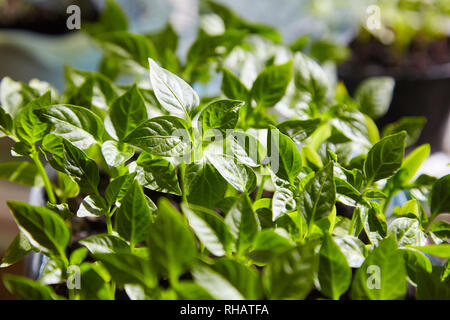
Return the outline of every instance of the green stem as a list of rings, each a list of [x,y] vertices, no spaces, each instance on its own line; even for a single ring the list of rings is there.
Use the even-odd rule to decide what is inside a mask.
[[[107,231],[108,235],[112,235],[113,231],[111,219],[111,215],[108,213],[106,213],[106,217]]]
[[[50,202],[55,204],[56,202],[56,198],[54,194],[51,182],[49,179],[44,167],[42,163],[39,158],[39,153],[34,147],[31,154],[32,161],[33,160],[42,179]]]
[[[257,191],[256,198],[255,196],[255,201],[259,200],[261,197],[264,189],[264,185],[268,177],[267,175],[263,175],[262,178],[260,185]]]

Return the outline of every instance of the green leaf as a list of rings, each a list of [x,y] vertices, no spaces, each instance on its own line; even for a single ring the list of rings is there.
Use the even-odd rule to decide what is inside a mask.
[[[0,130],[5,134],[9,135],[13,133],[13,121],[12,116],[5,112],[5,111],[1,105],[0,106]]]
[[[312,245],[302,245],[294,248],[280,254],[273,258],[271,262],[263,272],[263,284],[270,299],[290,299],[295,300],[304,299],[309,293],[313,286],[314,258],[314,253]]]
[[[360,106],[360,110],[375,119],[384,115],[387,111],[391,102],[393,92],[395,84],[395,80],[390,77],[373,77],[363,81],[356,90],[355,95],[355,99]]]
[[[113,235],[103,234],[100,234],[92,236],[80,240],[79,243],[86,247],[92,254],[103,253],[112,253],[129,252],[130,250],[128,243],[121,238]]]
[[[432,273],[426,272],[420,269],[418,270],[417,281],[417,300],[450,300],[450,279],[448,278],[443,281],[441,279],[442,267],[434,267]]]
[[[339,247],[328,233],[324,233],[323,241],[319,251],[319,263],[318,276],[321,292],[331,299],[337,300],[342,294],[346,292],[350,285],[352,277],[352,273],[345,255],[341,251]]]
[[[177,174],[176,170],[168,160],[151,158],[142,160],[142,153],[140,159],[138,159],[136,167],[136,178],[143,187],[160,192],[173,194],[176,195],[181,195],[181,190],[179,186]]]
[[[316,171],[323,167],[323,163],[319,155],[315,150],[308,146],[303,146],[301,150],[302,162],[303,162],[305,166],[307,166],[313,170]]]
[[[117,98],[111,106],[109,116],[115,132],[115,136],[121,141],[141,123],[148,118],[144,99],[141,94],[136,84],[134,84],[130,89],[121,96]]]
[[[65,220],[66,220],[70,219],[73,215],[73,214],[70,210],[67,203],[55,204],[48,201],[47,200],[46,207],[50,209],[56,213]]]
[[[37,281],[31,280],[26,277],[8,274],[3,275],[3,281],[7,289],[11,292],[15,294],[19,297],[24,300],[59,300],[63,298],[57,295],[56,295],[52,288],[41,283]]]
[[[90,194],[94,194],[98,193],[99,171],[97,164],[92,160],[88,158],[84,152],[66,140],[62,139],[63,151],[63,157],[62,161],[64,166],[63,170],[73,179],[79,184],[81,191]]]
[[[418,200],[414,199],[408,201],[404,204],[399,209],[395,208],[393,213],[397,216],[401,217],[414,218],[421,222],[422,224],[426,222],[427,218],[426,214],[421,204]]]
[[[78,210],[77,213],[77,217],[98,217],[103,215],[106,214],[106,213],[108,209],[104,200],[102,197],[94,194],[85,197],[80,205]]]
[[[102,144],[101,149],[104,158],[109,167],[117,167],[123,164],[128,160],[134,155],[134,149],[129,146],[121,144],[119,142],[111,140],[107,140]]]
[[[223,75],[221,89],[225,96],[231,99],[241,100],[244,101],[248,101],[250,94],[249,89],[241,82],[239,78],[230,71],[226,69],[222,69]]]
[[[258,76],[253,84],[251,91],[251,96],[256,102],[259,107],[272,107],[282,99],[285,93],[292,76],[292,61],[290,61],[281,65],[273,65],[265,68]]]
[[[103,125],[99,117],[89,110],[82,107],[70,105],[59,104],[44,108],[40,108],[35,111],[41,120],[53,124],[52,132],[68,140],[80,149],[86,149],[97,142],[101,142],[103,133]]]
[[[375,202],[371,202],[371,208],[361,207],[359,211],[360,215],[360,219],[362,222],[366,233],[368,237],[372,244],[377,245],[386,235],[388,230],[386,219],[381,210],[380,206]]]
[[[296,210],[296,203],[293,192],[287,188],[277,188],[273,196],[272,201],[272,220],[274,221],[280,217],[292,211]]]
[[[407,283],[405,266],[402,254],[397,248],[395,241],[391,236],[378,243],[380,244],[370,253],[361,267],[357,270],[352,284],[351,295],[353,299],[376,300],[392,300],[403,299],[407,291]]]
[[[213,298],[221,300],[225,299],[228,300],[243,300],[244,298],[242,294],[222,275],[203,265],[196,265],[192,271],[193,277],[196,283],[205,289]]]
[[[450,174],[447,175],[442,177],[434,183],[431,191],[431,195],[429,199],[431,210],[432,217],[433,217],[441,213],[450,213]]]
[[[172,114],[188,118],[189,119],[192,112],[200,103],[197,93],[182,79],[170,72],[158,66],[156,62],[150,58],[149,60],[150,70],[150,80],[156,97],[163,107]]]
[[[415,246],[420,246],[425,245],[426,241],[426,235],[420,228],[418,219],[404,218],[396,218],[389,226],[387,235],[392,237],[396,240],[399,247],[410,245]]]
[[[314,60],[307,56],[299,52],[297,52],[294,57],[294,81],[297,88],[300,92],[305,92],[311,95],[311,99],[317,103],[321,103],[326,97],[328,90],[328,80],[324,70]]]
[[[126,15],[122,9],[115,1],[111,0],[107,0],[104,8],[101,13],[99,20],[94,23],[87,23],[86,21],[83,27],[85,31],[91,35],[96,35],[109,32],[120,31],[126,31],[128,28],[128,23]]]
[[[116,281],[118,285],[131,284],[141,284],[148,288],[154,288],[157,284],[157,279],[155,274],[149,264],[149,261],[137,255],[130,253],[121,252],[119,253],[96,253],[94,257],[101,261],[110,274],[112,279]]]
[[[179,276],[185,272],[194,263],[197,254],[197,250],[194,237],[180,214],[167,200],[163,198],[158,203],[158,209],[155,221],[151,226],[149,230],[149,236],[148,243],[152,260],[157,267],[160,273],[168,275],[171,283],[176,283]]]
[[[133,34],[126,31],[115,31],[102,34],[95,37],[105,52],[110,56],[118,58],[123,61],[124,65],[133,63],[132,67],[137,69],[142,68],[148,68],[148,57],[157,59],[157,52],[151,40],[145,36],[140,34]]]
[[[231,208],[225,218],[225,223],[229,226],[232,233],[236,240],[236,249],[239,254],[242,254],[250,248],[255,237],[260,230],[261,229],[258,218],[253,210],[250,199],[247,194],[242,194]]]
[[[447,222],[442,220],[437,220],[439,221],[434,221],[433,223],[430,227],[429,231],[433,233],[440,238],[445,239],[445,238],[450,239],[450,223]]]
[[[222,256],[226,254],[230,254],[231,252],[233,241],[233,236],[228,227],[225,223],[222,217],[213,211],[203,208],[195,206],[190,206],[185,203],[182,203],[181,207],[184,214],[187,218],[190,226],[200,240],[209,251],[216,256]]]
[[[27,85],[23,83],[15,81],[8,77],[3,77],[0,83],[0,104],[2,105],[2,109],[13,118],[16,116],[25,105],[37,97],[37,93],[34,89]]]
[[[191,143],[189,132],[187,130],[187,125],[182,119],[171,116],[161,116],[150,119],[144,122],[140,125],[123,140],[123,141],[140,148],[149,153],[154,155],[165,156],[181,156],[190,151]]]
[[[429,273],[433,272],[432,271],[432,266],[430,260],[422,253],[418,250],[411,248],[401,248],[400,251],[403,255],[408,276],[411,280],[417,283],[418,274],[422,271]]]
[[[223,100],[217,100],[210,103],[203,109],[200,115],[200,120],[202,124],[202,134],[207,137],[211,136],[215,136],[215,132],[207,132],[210,130],[220,130],[224,135],[228,129],[234,129],[238,121],[239,115],[239,108],[245,103],[237,100]]]
[[[298,205],[299,211],[308,224],[310,226],[313,222],[327,217],[331,212],[335,203],[336,197],[336,188],[334,180],[333,166],[334,166],[332,161],[316,173],[314,177],[307,182],[298,199]]]
[[[450,259],[450,244],[445,243],[443,244],[435,245],[419,246],[415,246],[411,247],[414,248],[423,252],[427,254],[429,254],[442,258]]]
[[[398,170],[393,179],[394,181],[398,181],[402,183],[408,183],[414,176],[421,165],[428,157],[430,153],[430,144],[425,144],[418,147],[408,154],[403,161],[399,171]]]
[[[270,165],[273,172],[279,177],[293,184],[294,180],[300,172],[302,167],[302,158],[295,143],[287,136],[283,134],[277,129],[271,128],[268,133],[267,144],[270,151]]]
[[[29,162],[18,162],[6,162],[0,163],[0,179],[3,179],[22,184],[30,186],[43,186],[43,182],[41,177],[35,165]]]
[[[151,211],[144,194],[141,186],[135,180],[122,200],[116,215],[117,230],[120,236],[129,241],[132,248],[146,239],[148,235],[150,225],[152,220]]]
[[[401,132],[382,139],[373,146],[368,153],[367,157],[364,162],[364,173],[369,182],[374,182],[392,176],[401,166],[403,159],[405,146],[406,132]]]
[[[22,260],[33,248],[27,238],[23,232],[19,232],[7,249],[3,256],[1,261],[0,268],[8,267]]]
[[[393,123],[386,125],[383,129],[383,136],[391,135],[402,131],[406,131],[407,133],[406,143],[406,147],[413,145],[417,141],[420,136],[421,132],[427,121],[426,117],[402,117],[397,121]]]
[[[34,109],[35,110],[52,104],[50,90],[43,95],[30,102],[23,108],[21,110],[14,119],[15,131],[18,138],[29,145],[34,146],[38,142],[42,140],[44,136],[48,133],[49,128],[49,124],[41,121],[34,113]]]
[[[288,136],[295,142],[299,144],[303,143],[318,127],[321,121],[320,119],[309,119],[305,120],[287,120],[277,125],[277,127],[280,131]]]
[[[194,282],[190,281],[182,281],[177,284],[177,286],[173,289],[175,289],[180,299],[185,300],[212,300],[214,299],[207,290],[198,284]]]
[[[37,206],[32,206],[28,204],[16,201],[8,201],[7,204],[13,214],[15,220],[20,229],[28,239],[31,245],[44,252],[57,254],[63,257],[65,256],[65,250],[70,242],[70,232],[63,219],[58,215],[52,211],[46,208]]]
[[[114,300],[113,293],[110,286],[107,282],[107,278],[103,273],[104,269],[97,264],[91,264],[83,263],[80,268],[80,275],[81,279],[80,284],[81,289],[79,293],[81,300]]]
[[[262,295],[262,289],[258,273],[255,269],[246,266],[234,260],[227,258],[218,258],[212,267],[213,270],[220,274],[243,295],[245,299],[254,300],[261,299]]]
[[[232,185],[236,189],[241,192],[245,192],[250,193],[255,189],[256,185],[256,176],[252,169],[245,165],[240,163],[233,158],[228,156],[220,155],[207,154],[207,158],[212,165],[213,165],[226,181]]]
[[[132,184],[136,175],[134,174],[127,174],[119,177],[111,181],[108,185],[105,192],[105,197],[109,206],[111,206],[117,202],[120,202],[123,198]]]
[[[348,235],[343,235],[341,236],[335,236],[333,239],[339,247],[341,251],[345,256],[350,267],[353,268],[359,268],[365,260],[365,254],[366,250],[363,242],[354,236]]]
[[[194,162],[187,165],[183,181],[185,181],[185,185],[183,189],[187,196],[187,199],[189,203],[197,205],[211,209],[215,209],[215,205],[224,198],[227,187],[227,182],[211,164],[200,162]]]
[[[277,255],[294,247],[294,243],[285,235],[283,235],[284,229],[274,229],[264,229],[258,233],[253,242],[252,251],[248,255],[251,259],[257,262],[269,262]]]
[[[231,149],[233,155],[242,163],[251,167],[256,167],[260,166],[265,155],[265,151],[259,140],[255,137],[249,134],[241,132],[235,131],[228,136],[226,148],[229,150]]]

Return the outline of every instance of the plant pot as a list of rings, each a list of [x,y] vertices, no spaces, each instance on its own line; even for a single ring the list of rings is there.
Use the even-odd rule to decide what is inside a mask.
[[[35,280],[39,279],[42,273],[44,267],[48,259],[46,256],[39,252],[39,253],[32,251],[25,257],[25,275],[29,278]],[[38,187],[33,187],[30,191],[29,200],[29,204],[37,206],[45,206],[45,192],[44,188]]]
[[[392,76],[396,82],[391,105],[387,113],[375,122],[381,128],[387,124],[395,121],[404,116],[422,116],[426,118],[427,122],[416,145],[427,143],[431,145],[432,153],[443,149],[443,139],[450,112],[450,57],[450,49],[442,50],[440,59],[433,59],[427,56],[433,57],[429,51],[434,48],[432,44],[421,51],[419,55],[412,49],[404,55],[399,56],[389,48],[372,42],[365,44],[356,44],[354,40],[351,46],[353,50],[353,57],[339,67],[339,77],[352,95],[361,81],[367,78],[375,76]],[[405,65],[390,68],[389,63],[395,59],[399,61],[406,60]],[[358,54],[369,56],[358,58]],[[371,50],[380,52],[375,53],[367,52]]]

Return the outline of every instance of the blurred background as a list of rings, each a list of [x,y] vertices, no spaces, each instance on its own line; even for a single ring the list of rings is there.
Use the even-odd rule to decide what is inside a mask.
[[[403,116],[423,116],[428,119],[418,143],[431,143],[432,155],[419,172],[439,176],[450,173],[449,161],[450,147],[450,0],[257,0],[217,0],[216,2],[229,7],[241,17],[253,23],[261,23],[277,28],[282,34],[282,42],[287,45],[301,47],[310,42],[307,52],[320,62],[328,65],[346,85],[351,93],[363,79],[372,76],[392,76],[397,80],[390,111],[376,122],[380,126],[397,120]],[[84,33],[77,30],[68,30],[66,22],[69,15],[66,11],[69,5],[76,4],[81,8],[81,30],[84,24],[97,21],[105,4],[103,0],[0,0],[0,79],[6,76],[27,83],[36,78],[50,83],[61,92],[64,88],[63,73],[64,65],[71,65],[76,69],[97,70],[101,57],[101,52]],[[177,54],[182,62],[195,38],[200,24],[207,20],[201,17],[202,0],[117,0],[124,10],[129,20],[131,33],[151,33],[162,29],[169,20],[179,37]],[[0,180],[0,257],[18,231],[5,203],[7,199],[27,201],[30,188]],[[0,141],[0,162],[11,161],[9,149],[12,142],[3,137]],[[23,263],[6,269],[0,269],[0,273],[23,273]],[[216,87],[195,87],[209,94],[213,94],[220,90],[220,81]],[[9,296],[0,283],[0,299]]]

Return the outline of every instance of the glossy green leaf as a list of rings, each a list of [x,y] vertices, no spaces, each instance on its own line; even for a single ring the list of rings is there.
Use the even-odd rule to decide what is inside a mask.
[[[331,212],[335,203],[336,191],[333,170],[333,163],[331,162],[316,173],[314,177],[307,182],[298,199],[298,205],[299,211],[308,224],[312,224],[312,223],[328,216]]]
[[[113,235],[103,234],[94,235],[83,239],[79,241],[82,245],[86,247],[92,254],[103,253],[113,253],[128,252],[130,251],[129,246],[127,242],[121,238]]]
[[[194,236],[189,229],[185,221],[177,210],[165,199],[158,201],[158,210],[156,214],[155,222],[151,224],[148,234],[149,234],[148,243],[150,250],[150,254],[155,265],[160,273],[168,275],[171,282],[176,283],[179,276],[189,269],[192,266],[196,258],[197,252]]]
[[[227,187],[227,183],[226,181],[211,164],[199,162],[194,162],[187,165],[185,175],[184,174],[185,187],[184,191],[187,195],[188,202],[197,205],[205,207],[210,209],[214,209],[216,204],[224,197]]]
[[[209,132],[209,130],[219,130],[223,133],[230,129],[234,129],[238,121],[239,115],[239,108],[243,105],[243,101],[233,100],[216,100],[207,105],[202,111],[200,115],[200,120],[202,125],[203,135],[207,137],[216,135],[214,132]]]
[[[117,212],[116,217],[117,230],[120,236],[129,241],[132,248],[146,239],[148,235],[152,219],[151,215],[151,211],[144,194],[141,186],[135,181],[121,201],[121,204]]]
[[[251,91],[251,96],[256,102],[259,107],[272,107],[282,99],[285,93],[292,76],[292,60],[282,65],[275,65],[267,67],[260,73],[253,84]]]
[[[297,52],[294,57],[294,68],[293,66],[294,73],[294,81],[297,89],[310,95],[313,101],[317,101],[315,102],[318,103],[322,102],[326,97],[328,90],[328,82],[327,77],[324,70],[311,58],[299,52]]]
[[[20,298],[24,300],[58,300],[62,299],[60,296],[56,295],[52,288],[41,283],[37,281],[32,280],[22,276],[13,275],[9,274],[5,274],[3,277],[4,284],[9,291],[15,294]]]
[[[7,204],[13,214],[15,220],[21,231],[27,238],[31,245],[45,252],[56,254],[61,256],[65,256],[65,250],[70,241],[70,232],[63,219],[52,211],[44,207],[34,206],[24,203],[16,201],[8,201]]]
[[[77,147],[81,149],[88,149],[91,145],[101,141],[103,132],[103,125],[99,117],[89,110],[85,108],[77,106],[60,104],[61,105],[55,105],[45,108],[37,109],[35,112],[41,120],[53,124],[52,132],[66,139],[72,143]]]
[[[138,160],[135,171],[136,171],[136,179],[143,187],[160,192],[173,194],[176,195],[181,195],[181,191],[179,186],[177,174],[176,170],[170,162],[164,159],[146,159],[142,161]]]
[[[199,98],[196,92],[182,79],[161,67],[153,60],[149,58],[150,70],[150,80],[155,94],[158,100],[164,108],[172,114],[188,118],[192,112],[199,104]]]
[[[399,247],[408,246],[406,245],[416,246],[420,246],[425,245],[426,241],[426,235],[420,228],[418,219],[404,218],[398,218],[393,221],[389,224],[387,235],[392,237],[396,240]]]
[[[450,213],[450,174],[442,177],[434,183],[431,191],[431,195],[429,198],[432,216],[435,216],[440,213]]]
[[[313,286],[314,258],[314,253],[311,245],[304,245],[289,250],[280,254],[273,258],[271,263],[265,269],[263,273],[263,282],[266,292],[270,299],[280,299],[295,300],[304,299],[309,293]]]
[[[439,257],[443,258],[450,259],[450,244],[445,243],[443,244],[436,245],[418,246],[413,246],[413,248],[417,249],[427,254],[430,254]]]
[[[190,207],[184,202],[181,206],[184,214],[187,218],[190,226],[196,235],[209,251],[216,256],[222,256],[226,254],[230,254],[231,252],[233,241],[233,236],[229,228],[225,223],[222,217],[213,211],[208,210],[204,208],[194,206]]]
[[[260,230],[261,229],[258,218],[253,210],[250,199],[247,194],[242,194],[229,211],[225,219],[226,224],[229,226],[232,233],[236,240],[236,249],[239,254],[242,254],[250,248],[255,237]]]
[[[406,147],[413,145],[419,139],[422,129],[425,125],[428,120],[424,117],[402,117],[397,121],[393,123],[386,125],[383,129],[383,136],[391,135],[402,131],[406,131],[407,133],[406,143]]]
[[[321,292],[332,299],[338,299],[342,294],[346,292],[350,285],[352,277],[352,273],[345,255],[341,251],[339,247],[328,233],[324,233],[323,241],[319,251],[319,263],[318,276]]]
[[[250,90],[243,84],[239,78],[230,71],[226,69],[223,69],[223,76],[221,88],[222,92],[230,99],[242,100],[243,101],[248,101],[250,94]]]
[[[155,287],[157,283],[156,275],[150,266],[147,260],[134,254],[121,252],[122,253],[96,253],[94,257],[101,261],[110,274],[112,279],[116,281],[119,285],[128,284],[141,284],[149,288]]]
[[[79,184],[81,191],[87,193],[87,194],[98,193],[97,189],[99,181],[99,170],[97,164],[93,160],[88,158],[84,152],[63,138],[62,142],[63,150],[63,157],[62,161],[65,173],[67,174]]]
[[[353,299],[376,300],[389,300],[404,299],[407,290],[406,269],[402,254],[398,249],[394,239],[389,237],[379,243],[379,244],[368,256],[361,267],[357,271],[352,284],[351,295]]]
[[[117,98],[111,106],[109,116],[115,131],[115,136],[121,141],[141,123],[147,119],[147,111],[144,100],[137,86],[133,85],[130,89],[121,96]]]
[[[403,160],[405,145],[406,133],[401,131],[400,133],[385,137],[375,144],[368,153],[364,163],[364,171],[365,175],[369,181],[374,182],[392,176],[401,166]]]
[[[27,238],[23,232],[19,232],[7,249],[3,256],[1,260],[0,268],[8,267],[22,260],[33,248]]]
[[[373,118],[378,118],[384,115],[387,111],[391,102],[393,92],[395,84],[394,79],[389,77],[373,77],[363,81],[358,87],[355,93],[355,99],[360,106],[361,111],[367,114]]]
[[[191,149],[191,143],[190,136],[187,130],[185,122],[179,118],[171,116],[161,116],[150,119],[144,122],[140,125],[123,140],[123,141],[140,148],[149,153],[154,155],[165,156],[181,156]]]
[[[34,113],[34,110],[47,106],[52,104],[50,91],[40,97],[33,100],[26,105],[17,115],[14,120],[15,127],[15,131],[18,138],[22,141],[30,145],[34,146],[37,142],[41,141],[49,129],[49,124],[41,121]]]
[[[207,157],[209,161],[216,169],[228,183],[229,183],[236,189],[241,192],[245,192],[250,193],[255,189],[256,185],[256,176],[252,169],[247,166],[242,164],[238,162],[233,158],[227,156],[219,155],[208,154]]]
[[[42,178],[41,178],[35,165],[29,162],[23,162],[15,161],[13,162],[4,162],[0,163],[0,179],[3,179],[22,184],[30,186],[43,186]]]
[[[294,180],[300,172],[302,167],[302,159],[299,151],[295,143],[287,136],[279,132],[278,129],[273,128],[269,130],[267,141],[268,147],[270,151],[270,163],[272,171],[280,178],[290,182],[292,184]]]

